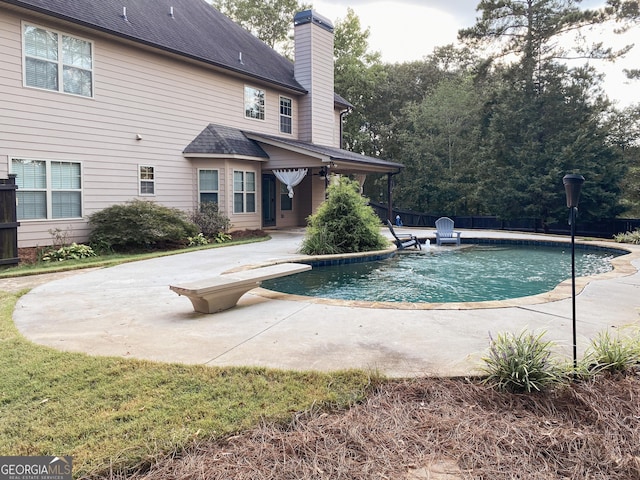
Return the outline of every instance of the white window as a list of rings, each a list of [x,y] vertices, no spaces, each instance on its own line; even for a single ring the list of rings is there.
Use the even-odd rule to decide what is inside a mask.
[[[292,99],[285,97],[280,97],[280,132],[290,134],[292,133]]]
[[[245,86],[245,92],[244,96],[245,102],[245,117],[254,119],[263,120],[265,119],[265,91],[249,86]]]
[[[141,165],[139,168],[139,194],[142,196],[151,196],[155,195],[155,168],[152,166],[148,166]]]
[[[81,163],[75,162],[44,160],[35,160],[14,158],[11,162],[11,172],[17,175],[16,182],[18,186],[17,195],[17,216],[19,220],[47,219],[82,218],[82,188]]]
[[[288,211],[293,210],[293,199],[289,197],[289,193],[288,189],[286,185],[280,182],[280,205],[282,211]]]
[[[25,86],[39,88],[88,97],[93,97],[93,46],[92,42],[51,30],[23,23],[24,81]]]
[[[210,170],[202,169],[198,171],[199,183],[199,201],[201,204],[206,202],[219,203],[219,174],[218,170]]]
[[[233,186],[234,204],[234,213],[252,213],[256,212],[256,173],[249,171],[234,171],[234,182]]]

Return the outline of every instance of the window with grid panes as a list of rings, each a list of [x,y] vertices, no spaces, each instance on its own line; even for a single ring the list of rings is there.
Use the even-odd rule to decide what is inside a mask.
[[[89,97],[93,97],[93,46],[92,42],[51,30],[25,23],[23,26],[24,82],[26,86]]]
[[[155,195],[155,168],[152,166],[144,166],[140,165],[139,168],[139,194],[143,196],[150,196]]]
[[[36,160],[13,158],[11,164],[11,172],[16,174],[17,192],[17,215],[19,220],[82,218],[82,185],[81,164],[76,162],[45,160]]]
[[[219,187],[219,174],[217,170],[202,169],[198,171],[199,183],[199,200],[200,204],[207,202],[218,203]]]
[[[253,119],[264,120],[265,118],[265,94],[264,90],[248,86],[245,86],[245,92],[244,96],[245,106],[245,117]]]
[[[256,173],[249,171],[234,171],[233,193],[234,205],[234,213],[254,213],[256,210]]]
[[[280,97],[280,132],[290,134],[292,133],[292,99],[284,97]]]

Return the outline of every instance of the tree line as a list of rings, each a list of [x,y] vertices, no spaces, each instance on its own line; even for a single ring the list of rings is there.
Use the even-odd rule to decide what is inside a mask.
[[[567,173],[581,173],[586,179],[580,203],[580,216],[586,220],[640,216],[640,103],[621,109],[615,106],[602,90],[603,79],[592,63],[611,61],[632,51],[631,45],[617,51],[604,44],[586,42],[584,32],[595,25],[619,31],[640,27],[639,0],[608,0],[605,8],[581,9],[581,0],[480,0],[477,5],[477,24],[458,33],[458,44],[439,47],[419,61],[392,64],[381,62],[381,55],[368,49],[369,29],[363,29],[356,14],[349,8],[346,17],[335,22],[335,90],[356,107],[345,119],[343,145],[348,150],[401,163],[406,166],[393,180],[393,202],[396,207],[438,215],[496,215],[504,219],[528,217],[539,219],[543,225],[566,218],[566,210],[562,178]],[[213,0],[212,4],[285,54],[291,53],[291,19],[297,11],[312,7],[296,0]],[[374,201],[386,201],[387,179],[372,177],[365,184],[365,194]],[[270,21],[255,15],[256,7],[272,14]],[[638,69],[625,72],[631,80],[640,78]],[[261,37],[260,25],[271,26]]]

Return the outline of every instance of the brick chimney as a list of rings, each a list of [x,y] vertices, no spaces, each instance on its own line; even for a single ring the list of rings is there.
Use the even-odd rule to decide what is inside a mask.
[[[334,141],[335,137],[334,130],[336,124],[334,108],[334,28],[332,22],[311,10],[307,10],[294,15],[294,30],[295,50],[294,73],[296,79],[309,93],[299,101],[299,139],[324,146],[336,146]]]

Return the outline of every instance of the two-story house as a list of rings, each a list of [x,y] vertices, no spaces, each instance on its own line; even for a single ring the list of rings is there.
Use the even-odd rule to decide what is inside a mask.
[[[292,63],[202,0],[0,0],[0,178],[16,174],[19,247],[50,244],[52,229],[66,230],[74,241],[85,241],[88,234],[87,216],[110,205],[142,198],[191,212],[203,201],[216,201],[235,229],[302,226],[323,200],[329,174],[362,175],[374,173],[396,174],[403,165],[339,149],[342,116],[351,104],[333,92],[333,26],[329,21],[311,10],[295,16],[295,59]]]

